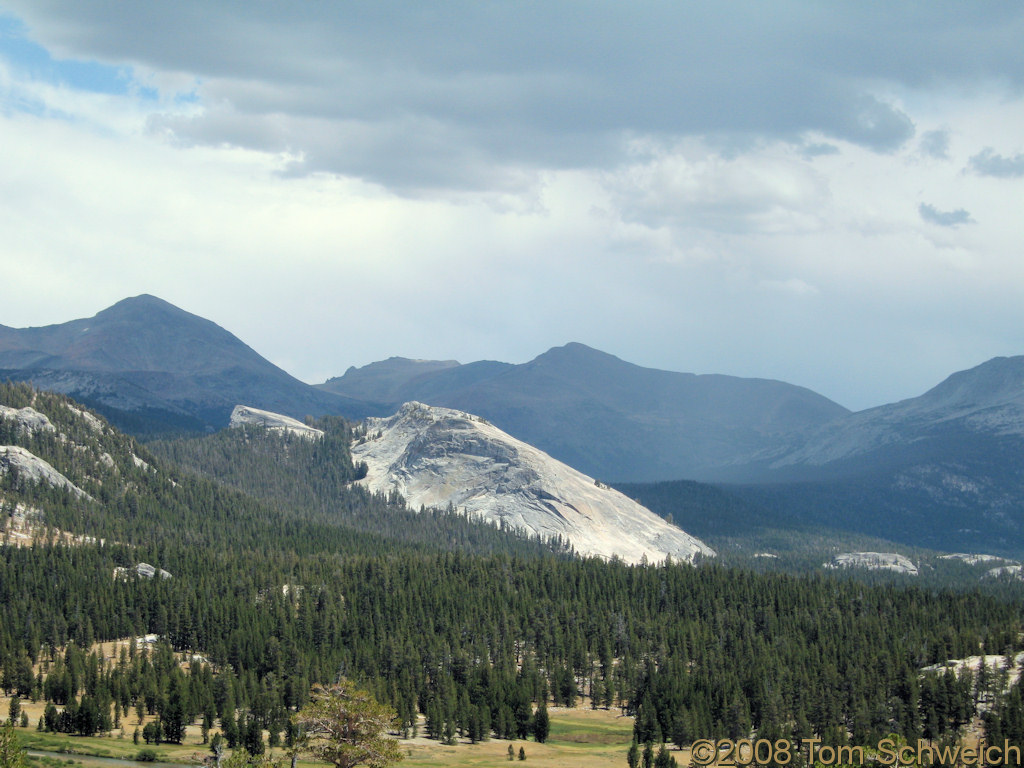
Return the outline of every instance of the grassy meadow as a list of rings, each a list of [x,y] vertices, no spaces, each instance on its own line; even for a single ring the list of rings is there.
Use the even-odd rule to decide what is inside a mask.
[[[626,765],[626,754],[632,737],[633,719],[621,715],[619,709],[605,710],[579,706],[573,709],[549,707],[551,729],[548,741],[543,745],[531,740],[510,741],[493,739],[475,744],[463,743],[451,747],[423,737],[400,740],[405,757],[401,765],[416,768],[420,766],[442,766],[446,768],[483,768],[509,765],[508,746],[513,745],[516,765],[521,746],[525,752],[527,766],[571,766],[575,768],[621,768]],[[33,750],[64,753],[59,760],[62,765],[69,759],[84,766],[92,766],[88,756],[94,756],[132,760],[141,749],[153,749],[161,762],[196,763],[209,752],[201,742],[200,728],[195,725],[187,727],[185,744],[135,745],[131,738],[136,726],[134,712],[125,718],[123,738],[119,729],[106,736],[84,737],[38,732],[35,727],[43,708],[42,704],[23,700],[22,707],[29,714],[30,728],[15,728],[23,746]],[[271,752],[287,765],[288,761],[282,750],[276,749]],[[6,712],[10,700],[0,696],[0,712]],[[300,765],[317,765],[300,759]],[[676,756],[682,765],[685,753]]]

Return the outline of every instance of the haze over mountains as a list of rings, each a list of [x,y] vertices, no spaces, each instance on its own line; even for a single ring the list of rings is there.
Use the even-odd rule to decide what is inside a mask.
[[[42,328],[0,328],[0,376],[73,395],[135,434],[214,430],[226,426],[234,406],[241,404],[298,418],[334,412],[352,418],[390,415],[409,400],[471,413],[587,475],[614,483],[683,480],[760,484],[759,489],[733,489],[766,513],[800,522],[820,522],[934,546],[947,545],[958,538],[968,543],[1021,542],[1024,537],[1024,357],[998,358],[954,375],[919,397],[855,413],[803,387],[772,380],[667,372],[637,366],[577,343],[556,347],[523,364],[389,359],[356,369],[316,387],[300,382],[264,359],[224,329],[149,295],[125,300],[91,318]]]

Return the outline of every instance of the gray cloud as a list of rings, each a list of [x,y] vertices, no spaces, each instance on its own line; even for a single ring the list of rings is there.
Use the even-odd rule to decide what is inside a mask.
[[[921,203],[918,210],[921,218],[925,221],[934,224],[945,227],[956,227],[964,224],[975,223],[973,218],[969,212],[963,208],[950,211],[942,211],[929,204]]]
[[[1020,154],[1010,157],[996,154],[993,148],[987,147],[981,152],[969,159],[969,166],[973,172],[980,175],[1001,178],[1017,178],[1024,177],[1024,154]]]
[[[938,159],[946,159],[950,156],[948,152],[950,140],[949,132],[944,130],[931,130],[921,134],[920,141],[920,146],[921,152],[927,156]]]
[[[803,146],[802,153],[804,156],[809,158],[839,154],[840,150],[836,145],[825,143],[814,143]]]
[[[1005,5],[939,6],[913,2],[880,12],[854,3],[817,14],[804,3],[742,3],[726,12],[719,7],[657,3],[570,2],[561,4],[456,2],[442,5],[397,3],[292,5],[188,0],[173,4],[13,0],[8,5],[27,21],[31,34],[58,54],[195,77],[203,111],[187,120],[170,116],[153,122],[188,143],[229,144],[302,156],[293,173],[324,171],[352,174],[396,188],[503,186],[543,168],[611,167],[622,161],[629,138],[639,135],[724,137],[794,141],[811,132],[881,152],[894,151],[914,136],[915,127],[905,112],[869,91],[866,82],[925,85],[945,79],[982,78],[997,73],[1018,87],[1024,86],[1024,66],[1018,42],[1024,35],[1024,13]]]

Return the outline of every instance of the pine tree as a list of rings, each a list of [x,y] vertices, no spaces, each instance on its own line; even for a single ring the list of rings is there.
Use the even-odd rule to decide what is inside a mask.
[[[357,688],[347,680],[343,679],[330,688],[314,686],[311,702],[296,715],[296,722],[304,735],[305,748],[317,758],[340,768],[352,768],[359,765],[384,766],[404,758],[396,741],[386,735],[386,731],[397,726],[397,713],[391,708],[380,704],[367,692]]]
[[[627,762],[628,768],[639,768],[640,760],[640,752],[637,741],[634,738],[627,753]]]
[[[26,759],[26,752],[21,746],[11,724],[5,724],[0,729],[0,765],[4,768],[25,768],[27,764]]]
[[[16,695],[11,698],[9,706],[9,715],[8,722],[13,726],[20,720],[21,708],[20,698]]]
[[[534,717],[533,728],[536,741],[543,744],[547,739],[550,732],[550,722],[546,702],[541,702]]]

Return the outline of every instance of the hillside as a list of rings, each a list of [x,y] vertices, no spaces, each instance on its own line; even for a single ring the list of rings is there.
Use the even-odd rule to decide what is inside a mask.
[[[695,734],[757,730],[791,738],[795,722],[828,737],[837,720],[857,722],[856,739],[867,742],[891,731],[934,738],[952,735],[975,704],[969,683],[950,691],[922,667],[969,656],[981,647],[1016,651],[1024,621],[1016,585],[996,579],[986,593],[869,586],[844,574],[806,578],[703,565],[639,565],[568,557],[459,515],[410,513],[400,501],[349,487],[365,470],[347,454],[353,435],[340,418],[319,419],[313,436],[247,422],[208,437],[155,444],[153,453],[63,396],[0,384],[0,444],[24,449],[84,493],[47,476],[25,477],[18,466],[0,476],[5,524],[28,506],[39,538],[36,547],[0,546],[0,664],[8,690],[55,705],[49,728],[87,735],[110,732],[141,709],[150,721],[159,718],[172,742],[185,724],[203,722],[237,744],[247,732],[277,740],[313,682],[334,680],[342,669],[396,709],[405,735],[425,721],[426,736],[441,741],[527,738],[539,703],[571,707],[585,693],[598,706],[632,712],[638,740],[689,742]],[[129,659],[101,659],[87,651],[94,642],[151,635],[155,642]],[[173,651],[201,656],[185,669],[174,662]],[[171,458],[204,471],[206,479],[170,464]],[[876,720],[863,719],[863,702],[872,702]],[[44,662],[45,680],[33,673],[33,658]],[[902,683],[920,678],[921,695]]]
[[[353,401],[312,388],[273,365],[225,329],[152,296],[144,295],[124,300],[90,318],[50,326],[19,329],[0,326],[0,379],[32,381],[36,387],[67,394],[89,404],[119,425],[137,434],[206,430],[226,426],[233,406],[241,402],[300,418],[328,413],[362,415],[366,409]]]
[[[766,518],[758,527],[783,519],[786,525],[869,535],[918,546],[1018,556],[1024,553],[1024,465],[1024,357],[999,358],[954,375],[919,397],[853,414],[811,391],[778,381],[667,372],[640,367],[577,343],[554,348],[525,364],[390,359],[355,369],[317,389],[301,383],[265,360],[226,330],[149,295],[123,301],[91,318],[43,328],[0,329],[0,376],[32,380],[45,389],[74,393],[118,425],[146,438],[178,432],[206,433],[227,425],[236,404],[297,419],[337,412],[358,417],[392,414],[391,398],[409,399],[477,414],[501,430],[603,483],[693,480],[739,484],[733,492]],[[4,463],[20,460],[8,450]]]
[[[848,415],[808,434],[805,441],[793,449],[777,451],[757,464],[753,475],[772,484],[743,490],[742,494],[769,510],[784,510],[791,517],[807,522],[864,532],[922,546],[1020,556],[1024,551],[1024,422],[1024,357],[994,359],[966,371],[958,372],[919,397]]]

